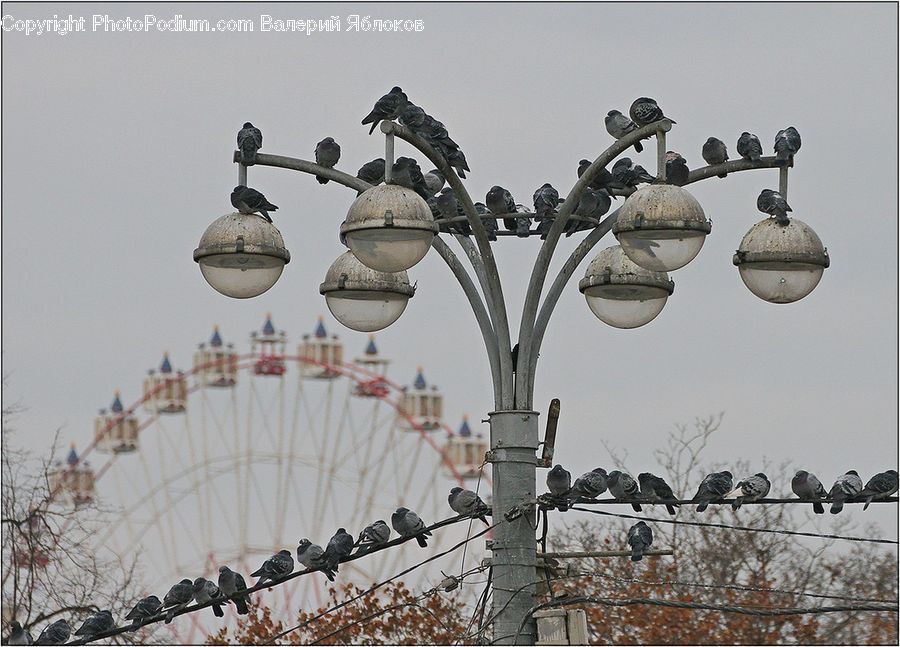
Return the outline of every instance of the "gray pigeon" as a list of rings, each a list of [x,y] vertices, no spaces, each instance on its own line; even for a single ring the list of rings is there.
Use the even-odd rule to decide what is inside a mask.
[[[313,569],[318,568],[324,551],[320,546],[311,543],[309,539],[305,538],[300,540],[297,550],[297,561],[308,569]]]
[[[530,214],[528,215],[524,215],[516,218],[516,236],[522,238],[530,236],[530,229],[531,221],[530,212],[524,205],[516,203],[516,214]]]
[[[595,469],[580,476],[576,479],[569,494],[570,498],[585,498],[592,499],[596,498],[607,490],[607,472],[602,468],[595,468]]]
[[[794,154],[799,151],[801,144],[801,139],[798,131],[792,126],[780,131],[776,134],[774,145],[776,165],[781,166],[785,166],[792,165]]]
[[[570,472],[564,469],[561,465],[557,464],[548,473],[546,479],[548,490],[553,497],[563,497],[567,495],[571,489],[572,484]]]
[[[759,161],[762,155],[762,147],[759,138],[754,134],[744,131],[738,139],[736,148],[739,155],[744,159],[755,161]]]
[[[222,596],[220,589],[215,583],[202,577],[199,577],[194,580],[193,587],[193,595],[197,603],[201,604],[205,604]],[[221,603],[214,603],[211,606],[216,617],[223,617],[224,613]]]
[[[653,537],[651,528],[643,521],[638,521],[635,525],[630,528],[627,535],[627,541],[632,550],[631,561],[641,561],[644,551],[652,545]]]
[[[11,623],[11,631],[4,642],[4,644],[13,645],[29,645],[33,644],[32,636],[24,629],[18,621],[14,620]]]
[[[725,163],[728,159],[727,147],[724,142],[714,137],[709,137],[702,149],[702,156],[705,162],[709,165],[717,165]],[[717,176],[723,178],[727,177],[727,173],[722,173]]]
[[[35,645],[59,645],[65,643],[69,638],[71,634],[71,628],[68,622],[64,619],[60,619],[50,624],[45,628],[34,642]],[[158,597],[155,601],[159,602]]]
[[[460,178],[466,178],[465,171],[470,171],[464,153],[459,148],[451,149],[446,156],[447,164],[455,169]]]
[[[491,512],[490,509],[476,492],[456,486],[451,489],[448,498],[448,502],[452,510],[460,515],[465,515],[477,517],[487,525],[489,524],[484,514]]]
[[[534,232],[540,234],[540,239],[544,241],[547,237],[555,219],[555,215],[551,215],[539,221],[538,225]]]
[[[445,183],[445,179],[442,173],[437,169],[433,169],[423,175],[428,190],[431,195],[435,195],[441,191]]]
[[[665,156],[666,172],[666,183],[671,185],[682,186],[688,183],[689,177],[689,169],[685,160],[679,153],[672,151],[667,151]]]
[[[171,587],[164,597],[163,602],[163,607],[168,609],[165,621],[166,624],[170,623],[174,617],[175,613],[189,604],[193,597],[193,582],[186,578]]]
[[[377,158],[363,165],[357,172],[356,177],[374,186],[383,182],[385,173],[385,160],[382,158]]]
[[[640,97],[633,102],[629,112],[631,119],[637,127],[642,127],[665,118],[666,118],[655,100],[647,97]],[[674,124],[674,120],[668,119]]]
[[[634,499],[640,496],[639,488],[637,482],[628,474],[618,470],[614,470],[608,473],[607,484],[610,493],[615,499],[622,500]],[[632,502],[632,508],[637,512],[643,511],[640,504]]]
[[[86,619],[75,633],[76,636],[92,636],[115,629],[116,625],[110,610],[102,610],[93,614]]]
[[[741,481],[737,484],[734,491],[740,490],[741,494],[736,497],[732,504],[733,510],[738,510],[745,501],[754,501],[763,498],[769,493],[771,485],[767,477],[764,473],[756,473],[756,474]]]
[[[161,611],[162,607],[162,603],[157,596],[152,595],[139,600],[125,618],[133,621],[132,627],[137,627],[145,620],[155,615]]]
[[[283,549],[266,560],[259,569],[249,575],[252,577],[260,577],[257,581],[257,585],[265,582],[278,580],[292,573],[294,569],[294,561],[289,550]]]
[[[276,211],[278,207],[268,202],[264,195],[256,190],[242,185],[238,185],[234,189],[231,195],[231,204],[242,214],[247,215],[257,213],[271,223],[273,219],[268,215],[268,211]]]
[[[424,110],[420,107],[412,103],[408,103],[399,115],[398,120],[405,126],[420,135],[427,116]]]
[[[486,193],[485,203],[488,209],[495,215],[499,215],[515,213],[515,202],[510,192],[501,186],[495,185]],[[505,228],[510,231],[516,231],[516,218],[503,218]]]
[[[786,226],[791,222],[786,213],[792,211],[785,198],[778,192],[770,189],[763,189],[757,199],[757,207],[760,212],[773,216],[779,225]]]
[[[721,499],[733,489],[733,475],[728,471],[722,471],[709,474],[702,480],[697,492],[693,497],[693,501],[698,503],[697,512],[702,512],[707,509],[710,502]]]
[[[588,186],[593,189],[606,189],[610,196],[617,199],[612,193],[613,189],[623,190],[629,187],[615,179],[609,170],[604,167],[597,172]],[[589,159],[581,159],[578,166],[577,175],[580,178],[592,163]]]
[[[390,539],[391,530],[384,520],[378,520],[367,526],[361,532],[356,544],[366,544],[376,546],[387,543]]]
[[[872,477],[866,484],[864,489],[860,492],[858,496],[866,501],[863,510],[866,510],[872,501],[876,499],[883,499],[892,495],[898,491],[898,472],[895,470],[887,470]]]
[[[429,191],[420,167],[414,159],[405,157],[399,157],[394,163],[392,167],[392,183],[413,190],[425,200],[430,199]]]
[[[388,94],[381,97],[375,104],[373,110],[360,122],[364,125],[372,123],[369,134],[372,134],[380,121],[384,119],[392,120],[398,117],[402,112],[408,103],[407,95],[403,92],[401,88],[394,86]]]
[[[843,508],[844,502],[860,494],[863,489],[863,484],[858,474],[855,470],[851,470],[839,477],[833,485],[829,494],[833,501],[830,510],[832,514],[839,514]]]
[[[239,615],[246,615],[250,613],[247,604],[249,601],[249,595],[236,595],[242,591],[246,591],[247,587],[243,576],[239,573],[233,571],[227,566],[224,565],[219,567],[218,585],[219,589],[223,595],[231,599],[234,604]]]
[[[261,148],[263,140],[261,131],[257,128],[253,126],[251,122],[245,122],[243,126],[239,131],[237,135],[237,143],[240,154],[240,161],[242,165],[249,166],[255,164],[257,151]]]
[[[426,537],[431,535],[430,531],[426,530],[424,522],[419,518],[417,514],[404,507],[400,507],[391,515],[392,526],[396,532],[403,537],[408,537],[415,536],[416,540],[420,547],[425,548],[427,547]]]
[[[611,173],[614,182],[627,188],[632,188],[643,182],[647,183],[652,182],[656,179],[648,173],[641,165],[634,165],[630,158],[625,157],[620,159],[613,165]]]
[[[666,483],[664,479],[651,473],[639,473],[638,478],[640,486],[640,491],[643,496],[652,501],[663,501],[667,510],[670,515],[676,515],[675,508],[680,504],[668,502],[677,499],[670,486]]]
[[[488,239],[491,241],[497,241],[497,236],[498,224],[497,219],[493,218],[491,213],[487,208],[485,204],[481,202],[477,202],[473,205],[477,214],[481,216],[481,220],[486,231]],[[459,209],[462,214],[465,213],[460,204]]]
[[[587,186],[580,196],[578,205],[574,211],[574,215],[582,216],[592,218],[599,221],[609,210],[611,206],[611,198],[606,189],[593,189]],[[565,232],[567,237],[578,231],[589,229],[593,229],[596,225],[592,222],[588,222],[575,220],[569,220],[566,225]]]
[[[822,484],[816,476],[804,470],[798,470],[795,474],[791,482],[792,491],[800,498],[805,499],[819,499],[824,498],[827,494]],[[824,508],[821,502],[813,501],[814,514],[824,514]]]
[[[545,183],[533,193],[533,198],[535,214],[535,219],[539,220],[550,217],[554,212],[559,203],[559,192],[548,183]]]
[[[334,581],[334,573],[338,571],[339,562],[351,554],[354,546],[354,541],[351,535],[343,528],[339,528],[329,541],[320,560],[322,567],[322,571],[330,581]]]
[[[610,110],[605,118],[605,124],[607,132],[616,139],[620,139],[638,128],[633,121],[617,110]],[[634,144],[635,151],[639,153],[643,151],[643,146],[639,141]]]
[[[332,137],[327,137],[316,145],[315,152],[315,160],[318,165],[328,168],[333,168],[340,159],[341,148]],[[320,184],[327,184],[330,180],[317,175],[316,178]]]

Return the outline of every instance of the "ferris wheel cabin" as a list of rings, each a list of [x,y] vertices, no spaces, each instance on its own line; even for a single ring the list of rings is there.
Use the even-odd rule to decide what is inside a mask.
[[[147,378],[145,378],[143,391],[145,408],[152,413],[180,413],[185,411],[187,398],[187,383],[185,375],[180,371],[174,373],[167,353],[165,353],[158,372],[150,370]]]
[[[95,490],[95,480],[94,473],[87,462],[80,462],[73,442],[65,463],[58,460],[48,474],[50,490],[53,497],[65,502],[73,504],[76,508],[81,507],[93,501]]]
[[[400,399],[400,408],[407,416],[401,416],[400,426],[409,431],[417,431],[421,429],[428,431],[436,429],[440,426],[443,397],[436,386],[428,387],[420,366],[412,387],[404,387],[403,394]]]
[[[95,445],[98,451],[105,453],[131,453],[138,449],[138,433],[139,424],[135,415],[125,413],[120,398],[120,392],[116,390],[114,399],[108,412],[103,408],[95,420]]]
[[[286,371],[284,358],[287,339],[284,331],[276,332],[269,312],[260,334],[255,331],[251,333],[251,353],[256,358],[253,369],[255,375],[266,376],[282,376]]]
[[[214,326],[214,330],[208,345],[204,343],[199,344],[198,350],[194,353],[193,362],[193,372],[199,385],[210,387],[221,387],[225,388],[234,386],[237,382],[238,362],[238,355],[232,344],[224,345],[217,326]]]
[[[463,421],[456,435],[449,435],[444,448],[444,453],[448,461],[462,478],[477,478],[481,472],[485,459],[485,455],[489,448],[487,440],[481,434],[473,435],[466,416],[464,416]],[[446,471],[448,476],[454,476],[453,472],[448,467]]]
[[[341,365],[343,361],[343,345],[336,335],[329,338],[322,319],[321,315],[313,335],[306,334],[298,347],[300,374],[304,378],[332,380],[341,374],[335,368]]]
[[[380,374],[374,378],[357,383],[352,394],[358,397],[386,397],[390,391],[389,385],[384,377],[389,360],[380,357],[374,339],[374,335],[370,335],[363,357],[355,359],[355,363],[365,368],[370,372]]]

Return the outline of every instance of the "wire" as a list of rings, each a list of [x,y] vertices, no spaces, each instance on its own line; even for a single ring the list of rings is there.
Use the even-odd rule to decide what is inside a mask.
[[[555,497],[546,492],[538,497],[539,502],[550,508],[555,507],[559,502],[566,501],[576,504],[599,505],[631,504],[636,503],[643,505],[658,505],[673,504],[689,506],[698,502],[692,499],[667,499],[651,500],[641,497],[637,497],[618,499],[613,498],[601,499],[575,498]],[[794,504],[831,503],[835,500],[829,496],[820,499],[798,498],[763,498],[755,500],[744,500],[741,505],[761,504],[765,505],[778,504]],[[897,503],[900,499],[896,496],[872,499],[872,503]],[[729,505],[733,504],[733,499],[718,499],[708,502],[711,505]],[[860,499],[855,497],[844,501],[844,504],[865,503],[865,498]]]

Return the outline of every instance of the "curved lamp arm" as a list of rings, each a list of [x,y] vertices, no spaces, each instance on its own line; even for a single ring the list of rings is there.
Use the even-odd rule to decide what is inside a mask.
[[[780,168],[774,156],[762,157],[757,161],[742,159],[728,161],[721,164],[702,167],[694,170],[690,171],[688,180],[685,185],[694,183],[724,173],[758,169],[773,168]]]
[[[480,284],[484,287],[487,283],[487,278],[485,273],[485,269],[475,244],[468,236],[457,234],[453,235],[467,255],[477,275]],[[491,293],[485,290],[485,295],[488,311],[493,311],[495,308],[491,298]]]
[[[304,160],[285,156],[257,153],[255,166],[268,166],[288,169],[307,173],[329,179],[347,187],[361,192],[373,187],[370,184],[354,176]],[[234,153],[234,161],[239,164],[239,151]]]

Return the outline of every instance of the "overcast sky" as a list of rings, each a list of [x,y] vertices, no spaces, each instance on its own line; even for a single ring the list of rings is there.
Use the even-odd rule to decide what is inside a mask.
[[[316,141],[332,135],[343,147],[339,168],[350,173],[384,152],[383,139],[358,123],[382,94],[399,84],[413,101],[445,123],[473,168],[466,186],[477,201],[493,184],[505,185],[522,204],[545,181],[567,194],[580,158],[594,158],[611,143],[602,121],[609,109],[626,110],[635,96],[653,96],[677,123],[667,141],[694,167],[703,165],[699,150],[708,136],[723,138],[734,159],[736,138],[746,129],[757,134],[768,152],[777,130],[794,124],[804,140],[789,179],[792,214],[813,227],[827,247],[833,263],[812,295],[793,305],[768,305],[746,290],[730,260],[744,233],[761,218],[754,204],[761,188],[777,188],[777,170],[751,171],[690,186],[714,226],[698,259],[672,275],[677,288],[657,320],[628,332],[607,327],[592,315],[576,287],[588,261],[575,274],[547,331],[537,374],[535,404],[544,416],[551,397],[563,401],[556,457],[576,474],[610,462],[601,440],[627,451],[630,471],[657,470],[652,453],[676,424],[724,411],[723,426],[708,449],[707,462],[787,460],[828,482],[853,467],[865,478],[897,464],[897,7],[893,4],[380,4],[236,4],[120,5],[3,3],[3,12],[19,19],[86,16],[88,33],[3,34],[2,349],[5,401],[28,407],[15,419],[19,442],[40,450],[59,427],[65,442],[89,443],[95,414],[120,387],[126,406],[139,398],[142,379],[168,349],[177,368],[189,368],[192,350],[219,324],[226,339],[246,351],[248,332],[259,328],[268,310],[293,343],[314,327],[318,315],[346,341],[349,357],[363,350],[366,336],[345,330],[331,317],[317,288],[331,262],[342,252],[337,229],[355,195],[333,182],[322,188],[311,176],[264,168],[250,169],[250,183],[282,208],[274,216],[293,258],[271,291],[253,300],[231,300],[210,289],[190,256],[209,222],[230,210],[229,196],[238,172],[231,160],[237,129],[248,119],[264,131],[264,152],[312,159]],[[409,273],[419,287],[402,319],[376,337],[396,380],[409,384],[419,363],[444,392],[447,421],[455,427],[466,412],[477,423],[492,407],[488,362],[469,306],[442,260],[433,252]],[[423,31],[410,33],[261,33],[262,14],[283,18],[347,18],[352,14],[423,21]],[[93,13],[117,18],[252,19],[255,33],[92,33]],[[541,241],[504,238],[494,244],[513,325],[517,325],[528,275]],[[896,507],[867,516],[895,526]],[[573,236],[558,247],[556,268],[578,241]],[[654,169],[652,145],[637,160]],[[397,155],[413,153],[399,141]],[[789,482],[772,488],[789,494]]]

